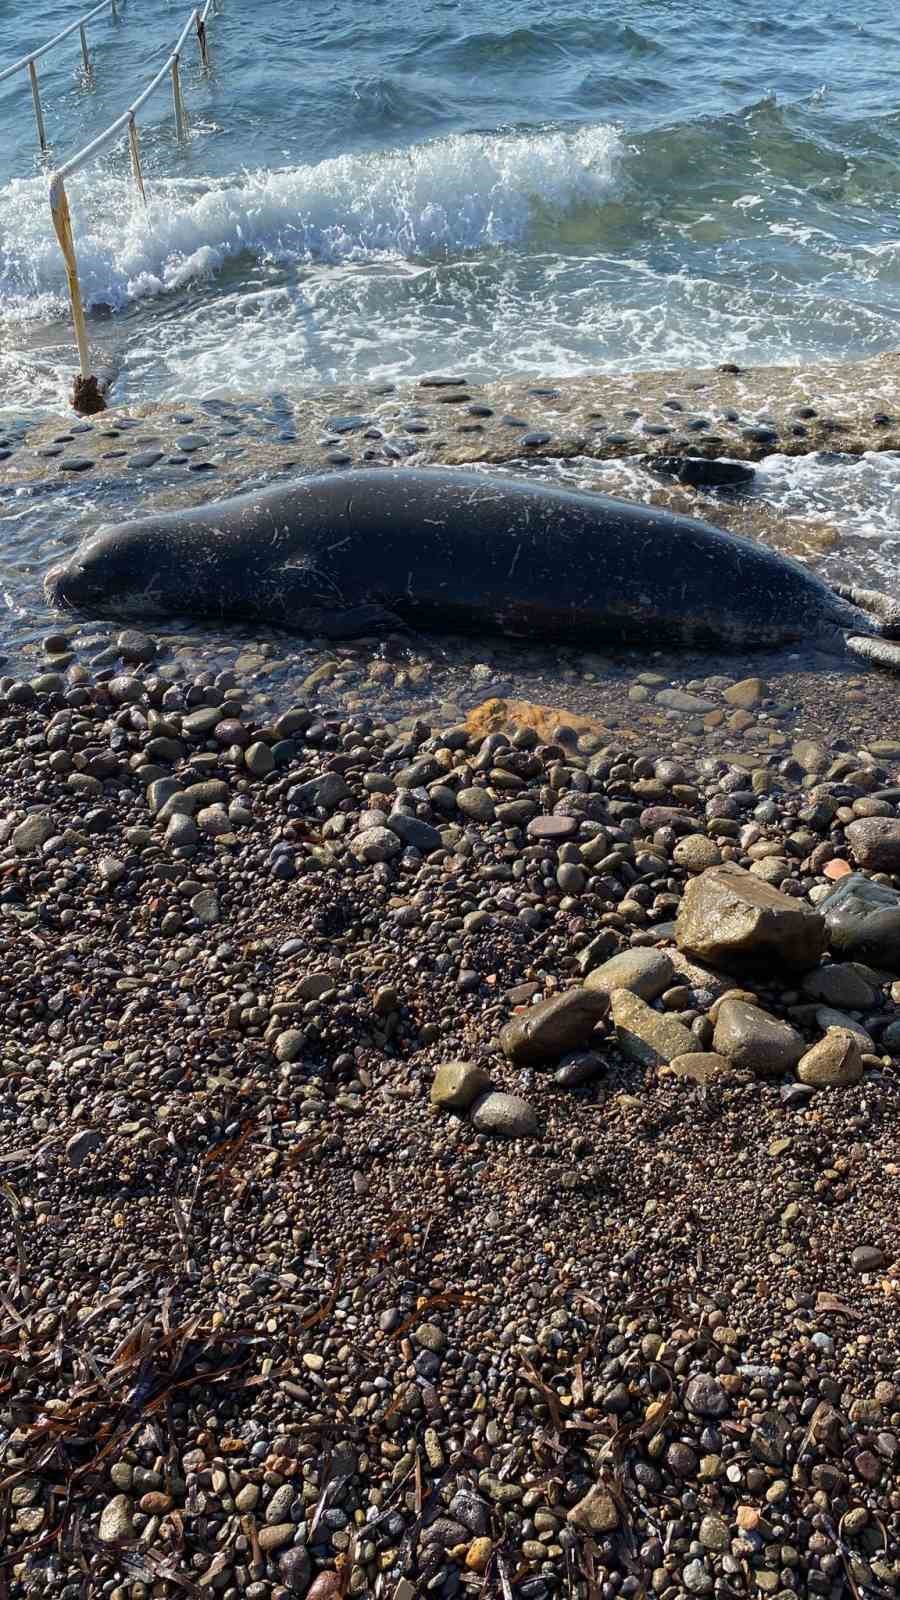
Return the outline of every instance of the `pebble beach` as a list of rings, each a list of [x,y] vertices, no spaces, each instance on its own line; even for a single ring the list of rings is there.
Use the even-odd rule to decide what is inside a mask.
[[[889,1595],[898,1577],[900,1227],[895,1201],[900,1001],[900,744],[844,720],[859,680],[808,675],[674,677],[639,665],[585,715],[532,701],[444,699],[444,722],[341,710],[335,679],[264,721],[236,671],[187,675],[176,654],[142,632],[107,635],[48,634],[41,672],[0,682],[0,898],[6,950],[0,1190],[7,1217],[2,1308],[3,1568],[7,1594],[327,1596],[510,1595],[518,1597]],[[424,675],[465,699],[453,666],[421,662]],[[892,680],[878,678],[883,728],[893,703]]]
[[[806,563],[828,583],[898,594],[900,425],[896,20],[878,5],[735,8],[700,0],[689,20],[666,0],[583,0],[577,15],[533,1],[397,0],[388,15],[354,1],[218,0],[201,60],[185,41],[178,130],[167,91],[140,104],[141,197],[121,140],[66,181],[91,357],[107,409],[76,416],[67,281],[48,212],[49,175],[118,119],[188,20],[175,0],[122,0],[38,59],[47,152],[37,153],[28,78],[13,70],[0,105],[0,1600],[888,1600],[900,1591],[900,739],[896,677],[862,668],[827,631],[790,649],[673,655],[648,628],[639,648],[390,633],[341,642],[253,624],[52,611],[43,580],[102,526],[343,468],[468,467],[614,495],[696,517]],[[7,17],[0,70],[76,20],[74,0]]]

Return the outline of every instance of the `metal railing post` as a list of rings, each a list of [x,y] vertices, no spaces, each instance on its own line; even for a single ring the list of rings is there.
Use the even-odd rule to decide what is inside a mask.
[[[47,143],[41,103],[37,72],[33,59],[28,63],[33,99],[35,116],[39,141],[42,154],[47,152]]]
[[[201,61],[202,65],[205,70],[209,70],[209,62],[206,23],[198,11],[197,18],[196,28]]]
[[[139,139],[136,121],[133,113],[130,117],[128,131],[132,170],[134,181],[143,202],[147,206],[147,199],[140,162]]]
[[[184,142],[187,137],[187,122],[181,90],[179,67],[179,54],[173,55],[171,67],[176,134],[179,141]]]
[[[51,183],[50,198],[52,220],[64,256],[69,294],[78,350],[81,376],[84,380],[90,377],[90,364],[86,326],[66,192],[63,180],[56,176]]]

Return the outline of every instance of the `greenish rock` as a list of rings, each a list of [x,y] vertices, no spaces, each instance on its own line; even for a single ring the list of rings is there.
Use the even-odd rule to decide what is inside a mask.
[[[626,989],[648,1001],[654,1000],[672,984],[674,969],[669,956],[661,950],[635,948],[622,951],[589,973],[585,980],[585,989],[611,995],[615,990]]]
[[[672,1015],[655,1011],[638,996],[625,989],[614,991],[611,1000],[612,1019],[615,1025],[619,1048],[627,1055],[646,1066],[657,1068],[668,1064],[678,1057],[695,1052],[697,1041],[695,1035]]]
[[[443,1063],[438,1067],[432,1084],[430,1097],[433,1104],[445,1110],[464,1111],[483,1093],[490,1088],[490,1076],[481,1068],[472,1062],[456,1060]]]

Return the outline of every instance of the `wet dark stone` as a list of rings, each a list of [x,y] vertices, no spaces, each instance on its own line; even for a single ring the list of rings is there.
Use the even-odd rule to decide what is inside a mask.
[[[739,422],[739,414],[736,410],[730,409],[726,409],[722,411],[721,416],[722,420],[734,423]]]
[[[75,457],[63,460],[60,464],[59,470],[79,473],[92,469],[94,463],[92,459]]]
[[[120,431],[125,431],[133,429],[140,425],[138,419],[127,418],[122,418],[117,421],[117,426]]]
[[[741,463],[689,456],[681,457],[656,456],[647,458],[645,463],[650,470],[674,478],[685,485],[701,487],[733,487],[751,482],[755,475],[754,468]]]
[[[428,424],[418,421],[412,421],[403,424],[404,431],[411,434],[420,435],[426,434],[430,432]]]
[[[42,458],[52,458],[63,454],[63,446],[44,446],[36,451],[36,455]]]
[[[652,436],[662,436],[670,434],[672,430],[668,425],[664,424],[645,423],[642,424],[642,431],[646,434]]]
[[[702,432],[708,430],[710,424],[708,419],[701,417],[689,419],[685,424],[686,430],[692,432]]]
[[[290,442],[295,441],[297,437],[296,432],[286,430],[279,433],[278,437],[281,442]]]
[[[419,388],[464,388],[466,383],[465,378],[444,376],[435,376],[420,380]]]
[[[166,465],[183,465],[190,459],[184,455],[176,455],[166,458]]]
[[[241,429],[237,427],[224,427],[219,430],[219,438],[231,438],[239,436],[241,432]]]
[[[373,396],[377,397],[389,395],[395,392],[396,388],[394,384],[389,383],[373,387],[370,392]]]
[[[665,400],[662,404],[662,408],[676,412],[680,412],[685,409],[681,401],[673,398]]]
[[[146,446],[154,446],[160,443],[160,435],[137,435],[134,442],[139,445]]]
[[[736,364],[732,362],[727,362],[719,365],[718,371],[724,374],[731,375],[737,375],[741,373],[742,369]]]
[[[613,432],[607,435],[607,443],[613,445],[626,445],[630,443],[630,437],[627,433]]]
[[[189,464],[189,471],[194,472],[209,472],[217,470],[214,463],[207,461],[194,461]]]
[[[875,883],[860,872],[844,876],[817,907],[824,917],[830,948],[843,959],[865,961],[892,971],[900,971],[900,894],[889,886]]]
[[[438,403],[446,405],[455,405],[470,401],[471,397],[467,392],[462,393],[454,393],[442,394],[438,396]]]
[[[71,425],[71,433],[74,435],[87,433],[93,431],[93,425],[87,422],[83,422]]]
[[[11,456],[12,452],[10,449],[5,449],[0,449],[0,461],[5,461]]]
[[[109,429],[100,431],[99,437],[103,439],[115,439],[120,437],[120,433],[118,429]]]
[[[129,468],[136,470],[143,470],[152,467],[163,459],[163,451],[145,451],[130,457],[128,461]]]
[[[186,435],[176,441],[177,448],[184,453],[192,453],[198,450],[209,448],[210,444],[209,440],[202,436],[196,435]]]
[[[801,406],[794,409],[794,415],[801,420],[809,420],[816,417],[818,413],[815,408],[808,406]]]
[[[540,398],[548,398],[552,399],[559,398],[561,393],[558,389],[550,388],[535,387],[528,390],[528,395]]]
[[[74,433],[70,432],[55,437],[53,442],[59,444],[63,444],[74,441]]]
[[[777,433],[773,428],[762,426],[749,426],[742,429],[743,437],[752,442],[763,444],[773,444],[777,442]]]
[[[490,417],[494,415],[493,409],[486,405],[479,403],[468,406],[467,409],[469,414],[476,417]]]
[[[872,420],[873,425],[881,427],[885,427],[890,425],[893,419],[886,413],[880,412],[873,415]]]
[[[523,437],[523,444],[531,448],[542,446],[551,442],[552,434],[548,432],[535,431],[526,433]]]
[[[575,1088],[594,1080],[604,1073],[605,1065],[602,1057],[593,1052],[587,1051],[571,1055],[564,1059],[552,1074],[554,1083],[563,1088]]]
[[[370,419],[362,415],[355,414],[331,417],[326,419],[323,425],[337,435],[354,432],[365,428],[368,424]]]
[[[482,434],[485,432],[484,425],[478,422],[464,423],[459,425],[457,431],[463,434]]]
[[[808,430],[801,424],[794,424],[791,428],[791,434],[795,437],[807,437]]]
[[[508,415],[506,415],[500,418],[502,425],[514,429],[527,428],[528,424],[525,420]]]
[[[345,466],[351,464],[353,459],[351,455],[337,452],[330,452],[326,457],[327,462],[335,466]]]
[[[376,427],[371,427],[365,430],[364,438],[371,440],[381,440],[384,436],[382,431]]]
[[[194,420],[193,414],[175,414],[174,421],[180,425],[190,425]]]
[[[108,460],[119,459],[127,456],[127,451],[123,450],[115,450],[104,452],[101,459]]]

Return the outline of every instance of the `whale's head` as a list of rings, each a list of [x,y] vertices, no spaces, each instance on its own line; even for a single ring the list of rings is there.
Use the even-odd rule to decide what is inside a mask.
[[[58,609],[113,616],[173,614],[184,594],[176,562],[161,559],[149,520],[101,527],[66,560],[52,568],[45,577],[44,590],[48,603]]]

